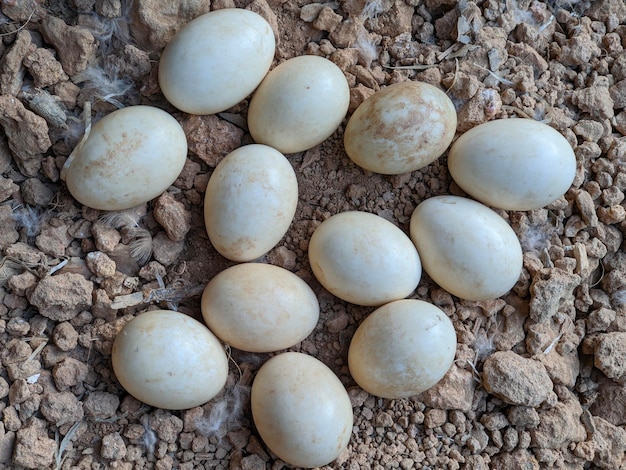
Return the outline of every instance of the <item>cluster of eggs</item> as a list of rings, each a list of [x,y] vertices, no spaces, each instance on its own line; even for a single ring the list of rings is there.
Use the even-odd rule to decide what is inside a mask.
[[[193,114],[213,114],[230,108],[254,92],[248,110],[248,128],[256,144],[243,146],[227,155],[212,172],[205,194],[204,216],[209,239],[220,255],[239,263],[211,279],[202,296],[202,316],[208,328],[192,318],[173,311],[157,310],[140,314],[121,331],[114,344],[112,358],[115,375],[127,391],[147,404],[168,409],[183,409],[201,405],[216,396],[225,385],[229,365],[220,340],[240,350],[263,353],[280,351],[296,345],[311,333],[319,320],[319,304],[311,288],[295,274],[276,266],[252,262],[272,249],[285,235],[295,214],[298,197],[296,176],[284,153],[300,152],[321,143],[335,131],[347,114],[350,95],[345,75],[335,64],[321,57],[303,56],[287,60],[268,73],[276,50],[272,27],[259,15],[244,9],[224,9],[205,14],[186,25],[165,48],[159,66],[159,81],[165,97],[180,110]],[[357,329],[349,347],[348,364],[353,378],[366,391],[384,398],[400,398],[419,394],[439,381],[451,366],[456,350],[456,334],[451,321],[439,308],[426,302],[406,298],[418,287],[423,267],[433,280],[458,297],[476,301],[506,294],[521,272],[522,253],[514,231],[498,214],[479,202],[455,196],[440,196],[423,201],[411,216],[410,237],[390,222],[374,214],[352,211],[333,215],[319,225],[310,239],[309,258],[313,274],[328,291],[350,303],[378,307]],[[84,205],[103,210],[118,210],[132,207],[156,197],[176,180],[185,162],[187,147],[184,133],[174,118],[153,106],[135,106],[113,112],[98,122],[69,158],[64,174],[69,191]],[[323,466],[336,458],[347,446],[352,429],[352,411],[346,390],[331,370],[313,357],[293,352],[276,355],[262,366],[254,380],[251,393],[252,416],[262,440],[283,460],[301,467]],[[548,204],[567,191],[575,172],[575,159],[566,139],[549,127],[531,120],[495,121],[470,130],[456,141],[449,152],[449,171],[462,189],[485,204],[509,210],[528,210]],[[431,85],[414,81],[388,86],[364,101],[349,119],[343,139],[348,156],[365,170],[385,174],[407,173],[428,165],[448,150],[456,131],[456,110],[444,92]]]

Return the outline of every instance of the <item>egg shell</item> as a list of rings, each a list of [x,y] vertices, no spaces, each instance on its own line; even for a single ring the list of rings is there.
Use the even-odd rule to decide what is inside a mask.
[[[206,403],[219,393],[225,385],[228,372],[228,361],[223,348],[218,339],[200,322],[184,314],[167,310],[155,310],[142,313],[125,325],[115,338],[112,350],[112,364],[117,379],[127,392],[139,400],[155,407],[175,410],[192,408]]]
[[[487,122],[471,129],[456,140],[449,152],[448,161],[449,171],[456,182],[468,195],[490,206],[508,210],[526,211],[541,208],[553,202],[565,193],[573,182],[576,171],[576,158],[573,150],[568,142],[558,131],[543,123],[528,119],[514,118]]]
[[[454,105],[444,92],[432,85],[421,82],[408,81],[391,85],[374,93],[359,106],[349,120],[344,133],[344,145],[348,155],[356,164],[369,171],[384,174],[401,174],[411,172],[426,166],[443,154],[450,144],[455,134],[457,123],[457,115]]]
[[[359,386],[371,394],[385,398],[405,398],[419,394],[433,386],[446,374],[453,362],[456,351],[456,334],[452,323],[445,313],[435,306],[424,301],[404,299],[392,302],[380,307],[368,316],[357,329],[351,341],[348,356],[350,373]]]
[[[290,347],[305,339],[315,329],[319,316],[319,304],[313,291],[301,278],[289,271],[277,266],[259,263],[246,263],[230,267],[211,279],[204,291],[201,304],[203,317],[210,330],[223,341],[240,350],[259,353],[276,351]]]
[[[320,224],[313,233],[309,245],[309,258],[313,272],[318,280],[329,292],[342,299],[355,304],[367,306],[376,306],[406,297],[416,288],[421,276],[421,264],[417,251],[408,236],[392,223],[381,217],[367,212],[349,211],[332,216]]]
[[[353,417],[351,402],[345,389],[340,381],[328,367],[313,357],[298,352],[288,352],[273,357],[260,368],[253,382],[251,393],[251,405],[254,422],[263,441],[276,455],[291,465],[304,468],[320,467],[333,461],[346,449],[352,431]]]
[[[228,8],[213,11],[198,17],[182,28],[165,48],[160,60],[158,73],[160,86],[167,100],[179,109],[190,114],[214,114],[225,110],[237,104],[254,91],[268,71],[273,60],[275,49],[275,38],[270,24],[261,16],[249,10],[234,8]]]
[[[522,250],[516,234],[503,218],[486,206],[473,200],[455,196],[439,196],[427,199],[418,205],[412,215],[410,225],[410,235],[418,250],[424,269],[435,282],[452,294],[463,299],[480,301],[497,298],[509,291],[518,280],[522,267]]]
[[[298,197],[298,186],[294,170],[288,160],[278,151],[265,145],[253,144],[235,149],[219,163],[210,177],[205,194],[204,207],[205,225],[211,242],[218,252],[228,259],[240,262],[253,260],[263,255],[275,246],[285,234],[295,214]]]
[[[272,146],[284,153],[293,153],[306,150],[324,141],[336,130],[346,115],[350,99],[350,89],[344,74],[334,63],[322,57],[314,56],[299,56],[283,62],[270,72],[253,95],[248,112],[248,124],[251,135],[256,142]]]
[[[179,123],[170,115],[159,108],[140,105],[120,109],[110,113],[93,125],[86,141],[75,149],[63,172],[63,177],[72,196],[81,203],[91,208],[103,210],[124,210],[144,203],[156,197],[166,190],[178,177],[186,161],[187,149],[186,137]]]

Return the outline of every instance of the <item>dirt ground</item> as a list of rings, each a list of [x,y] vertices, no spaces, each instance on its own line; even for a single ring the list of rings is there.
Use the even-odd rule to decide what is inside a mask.
[[[0,467],[69,469],[278,469],[290,467],[265,448],[250,419],[249,390],[255,372],[270,355],[230,350],[230,373],[225,390],[207,405],[179,412],[154,409],[129,396],[114,378],[110,357],[114,336],[134,315],[150,307],[175,308],[200,320],[200,294],[209,279],[231,264],[211,247],[203,224],[203,193],[213,168],[229,151],[252,141],[244,126],[248,101],[216,116],[190,116],[173,109],[160,94],[156,73],[160,53],[176,31],[199,14],[226,7],[249,8],[265,17],[275,31],[277,46],[274,65],[298,55],[313,54],[329,58],[344,71],[352,91],[349,114],[335,134],[314,149],[288,156],[299,181],[299,202],[295,218],[282,242],[261,260],[292,270],[313,287],[321,306],[320,320],[312,335],[292,349],[313,355],[333,369],[347,388],[354,410],[354,428],[348,449],[326,469],[626,469],[626,230],[626,4],[621,0],[484,0],[350,0],[308,4],[308,0],[184,0],[176,3],[153,0],[2,0],[0,20],[0,309]],[[307,245],[313,230],[331,215],[351,209],[377,213],[407,232],[411,213],[422,200],[435,195],[463,193],[449,175],[445,157],[414,173],[387,177],[365,172],[347,158],[341,137],[348,117],[364,99],[384,86],[406,80],[426,81],[443,89],[459,111],[457,135],[485,121],[513,116],[544,121],[562,133],[574,149],[579,164],[571,190],[548,207],[528,212],[498,211],[516,231],[524,251],[523,272],[510,294],[489,302],[459,301],[424,276],[412,297],[435,303],[452,318],[458,337],[457,357],[448,374],[433,389],[411,399],[389,400],[370,396],[354,384],[347,367],[347,347],[358,324],[373,310],[339,301],[316,282],[307,259]],[[147,103],[170,111],[183,126],[189,143],[189,156],[182,174],[165,194],[136,210],[110,214],[84,207],[71,197],[59,175],[65,160],[84,133],[84,103],[91,102],[94,121],[122,106]]]

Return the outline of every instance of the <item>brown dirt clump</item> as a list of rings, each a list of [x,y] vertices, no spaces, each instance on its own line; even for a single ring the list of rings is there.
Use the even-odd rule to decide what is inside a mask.
[[[626,469],[626,208],[626,7],[623,0],[571,1],[506,0],[347,0],[340,2],[217,0],[210,2],[164,2],[149,0],[0,1],[0,318],[0,468],[13,469],[280,469],[289,467],[261,442],[250,417],[249,391],[255,372],[270,355],[228,350],[233,362],[225,390],[204,406],[177,412],[151,408],[126,393],[116,380],[109,360],[114,337],[136,314],[148,308],[174,308],[200,320],[200,293],[214,275],[231,265],[210,245],[203,222],[203,194],[214,167],[234,148],[253,142],[246,129],[247,100],[215,116],[190,116],[171,108],[159,90],[156,70],[161,51],[179,28],[202,13],[228,7],[247,8],[266,17],[278,39],[274,65],[301,54],[326,56],[343,70],[350,86],[350,115],[366,98],[387,85],[408,80],[425,81],[447,92],[458,112],[457,135],[485,121],[517,116],[546,122],[567,138],[577,156],[577,173],[569,192],[547,207],[529,212],[499,212],[516,231],[525,253],[522,274],[511,292],[496,301],[470,302],[453,297],[425,276],[411,297],[433,302],[451,318],[458,336],[457,358],[446,376],[433,388],[410,399],[390,400],[373,397],[356,386],[347,369],[347,351],[353,332],[372,310],[340,301],[322,288],[314,278],[306,254],[312,230],[331,215],[352,209],[381,215],[407,232],[411,212],[426,197],[463,193],[447,173],[446,156],[411,174],[384,176],[363,171],[349,160],[342,145],[345,121],[328,140],[309,150],[288,156],[299,181],[299,201],[295,218],[282,242],[260,260],[290,269],[313,287],[321,306],[320,321],[311,336],[291,349],[313,355],[329,366],[346,386],[355,413],[349,448],[326,469]],[[84,103],[91,102],[94,121],[123,105],[150,104],[170,111],[181,124],[189,142],[188,161],[176,182],[160,197],[136,209],[109,215],[83,206],[71,197],[59,176],[65,160],[84,134]]]

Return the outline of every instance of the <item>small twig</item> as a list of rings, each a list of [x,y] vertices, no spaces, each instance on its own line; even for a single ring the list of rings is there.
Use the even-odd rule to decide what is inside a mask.
[[[55,433],[55,440],[57,447],[55,450],[55,456],[56,470],[60,470],[65,459],[63,456],[64,451],[70,443],[73,436],[75,434],[82,422],[82,419],[73,425],[69,430],[59,444],[59,434],[57,429]]]
[[[48,340],[45,340],[35,349],[27,359],[26,362],[33,360],[43,349],[47,344]]]
[[[484,70],[488,72],[490,76],[491,76],[499,82],[506,85],[511,86],[513,86],[515,83],[509,80],[503,78],[498,75],[494,72],[487,68],[479,64],[474,63],[473,65]]]
[[[437,64],[415,64],[417,65],[397,66],[384,66],[385,68],[395,70],[425,70],[433,67],[437,67],[439,65]]]
[[[3,37],[18,33],[20,31],[26,27],[30,22],[33,16],[36,11],[35,7],[31,12],[25,23],[23,24],[15,30],[14,31],[0,34],[0,37]]]

